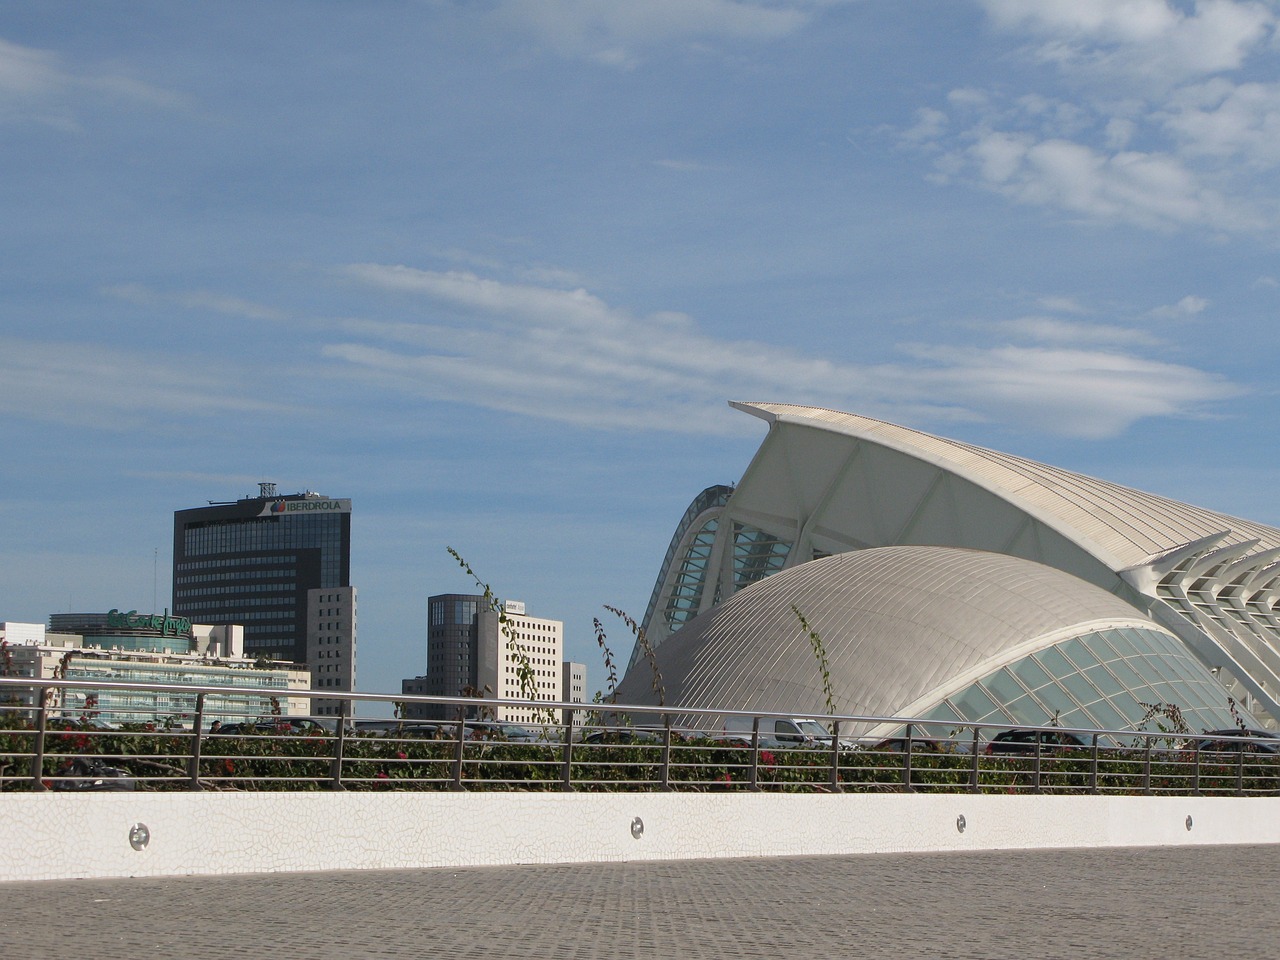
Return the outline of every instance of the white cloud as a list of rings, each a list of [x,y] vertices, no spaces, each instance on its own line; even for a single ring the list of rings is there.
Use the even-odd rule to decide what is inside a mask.
[[[1139,420],[1151,417],[1188,416],[1213,403],[1239,395],[1242,391],[1221,377],[1189,367],[1144,359],[1110,351],[1011,347],[991,349],[963,349],[917,348],[916,357],[937,363],[936,369],[919,371],[918,381],[994,420],[1013,420],[1052,433],[1097,440],[1117,435]]]
[[[636,65],[640,52],[657,45],[698,40],[738,40],[760,42],[778,39],[801,29],[818,9],[832,4],[833,0],[779,0],[770,3],[757,0],[645,0],[641,2],[619,2],[615,0],[501,0],[494,13],[497,18],[533,34],[540,42],[562,55],[591,59],[608,66],[628,68]]]
[[[1111,325],[1084,323],[1040,316],[1028,316],[989,325],[992,329],[1012,338],[1032,341],[1041,344],[1081,346],[1090,345],[1155,347],[1159,345],[1159,339],[1144,331],[1130,328]]]
[[[636,318],[582,289],[558,289],[497,281],[462,272],[432,272],[401,266],[358,264],[342,268],[342,274],[365,285],[408,295],[406,314],[428,314],[428,322],[344,320],[343,339],[324,348],[324,354],[370,384],[431,400],[472,404],[539,417],[597,426],[712,432],[734,429],[723,413],[723,400],[732,397],[778,398],[890,415],[984,417],[1085,437],[1112,436],[1146,416],[1193,416],[1205,405],[1239,393],[1223,378],[1188,367],[1144,359],[1130,352],[1151,342],[1145,334],[1120,328],[1030,317],[1004,325],[1002,332],[1032,345],[908,350],[918,364],[853,364],[763,343],[717,339],[702,332],[688,316],[669,312]]]
[[[947,95],[949,114],[940,117],[921,111],[902,139],[936,155],[931,181],[980,184],[1018,202],[1063,210],[1092,220],[1128,223],[1158,229],[1205,227],[1228,232],[1258,231],[1280,225],[1280,208],[1270,182],[1257,176],[1280,165],[1280,84],[1243,79],[1234,74],[1258,63],[1257,72],[1274,71],[1277,18],[1273,9],[1251,0],[1200,0],[1188,6],[1160,0],[980,0],[999,30],[1035,39],[1037,58],[1060,67],[1076,96],[1032,90],[1006,93],[962,88]]]
[[[1164,0],[980,0],[995,24],[1002,29],[1024,31],[1044,38],[1037,56],[1072,70],[1141,76],[1144,82],[1167,82],[1239,68],[1251,53],[1266,43],[1276,25],[1276,14],[1263,3],[1232,0],[1198,0],[1189,13]]]
[[[138,284],[122,284],[104,288],[102,293],[132,303],[150,306],[176,306],[187,309],[215,312],[225,315],[265,321],[281,321],[289,318],[286,312],[239,298],[205,291],[158,292]]]
[[[1039,141],[1027,135],[1002,132],[983,132],[971,147],[950,155],[948,165],[938,168],[952,176],[971,171],[977,182],[1022,203],[1053,207],[1094,219],[1122,221],[1155,228],[1206,226],[1229,230],[1250,230],[1264,227],[1267,221],[1259,212],[1234,201],[1209,186],[1178,158],[1167,154],[1128,151],[1109,154],[1069,140],[1055,139]]]
[[[1192,318],[1203,312],[1209,305],[1209,301],[1204,298],[1192,295],[1184,297],[1175,304],[1158,307],[1150,311],[1149,315],[1154,318],[1180,320]]]
[[[100,103],[105,100],[120,100],[152,106],[172,107],[184,104],[186,98],[146,83],[115,69],[77,69],[66,66],[61,57],[51,51],[22,46],[0,39],[0,121],[28,120],[70,129],[77,127],[79,113],[91,102]]]
[[[1269,169],[1280,163],[1280,84],[1247,83],[1236,85],[1220,78],[1182,89],[1157,116],[1169,133],[1174,136],[1188,155],[1231,161],[1237,158],[1256,168]]]
[[[255,400],[249,382],[224,373],[217,375],[202,372],[199,363],[179,363],[171,356],[116,349],[93,343],[37,342],[5,338],[0,343],[0,410],[6,416],[98,429],[119,430],[135,429],[167,419],[211,416],[231,412],[277,414],[289,411],[286,405]]]

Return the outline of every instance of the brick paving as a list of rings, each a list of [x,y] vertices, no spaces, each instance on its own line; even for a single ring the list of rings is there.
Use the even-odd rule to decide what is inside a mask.
[[[202,878],[55,881],[0,884],[0,955],[8,960],[80,957],[96,960],[259,960],[363,960],[367,958],[546,958],[552,960],[671,958],[908,958],[1179,958],[1266,957],[1280,940],[1280,914],[1274,903],[1280,884],[1280,846],[1247,846],[926,854],[260,875]]]

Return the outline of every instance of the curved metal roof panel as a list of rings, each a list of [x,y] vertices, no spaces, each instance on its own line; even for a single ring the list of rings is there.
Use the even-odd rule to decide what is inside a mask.
[[[1280,529],[1205,509],[1030,460],[939,437],[875,419],[828,409],[791,404],[734,402],[730,405],[774,424],[803,426],[830,431],[894,449],[962,476],[1041,519],[1117,570],[1143,563],[1190,542],[1228,531],[1224,545],[1256,540],[1260,549],[1280,548]]]
[[[793,606],[819,636],[828,660],[837,710],[887,716],[935,694],[939,699],[965,678],[1068,637],[1109,626],[1134,625],[1161,630],[1120,598],[1056,569],[1009,555],[943,547],[912,546],[868,549],[834,555],[778,572],[743,590],[667,638],[656,652],[669,703],[694,707],[734,705],[765,710],[804,710],[825,714],[825,695],[816,654]],[[622,702],[653,703],[648,666],[637,662],[617,690]]]

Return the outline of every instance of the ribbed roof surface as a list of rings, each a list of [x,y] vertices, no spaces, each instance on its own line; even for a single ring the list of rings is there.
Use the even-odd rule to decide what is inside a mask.
[[[1104,626],[1139,623],[1157,630],[1125,601],[1059,570],[1007,555],[951,548],[910,546],[869,549],[830,556],[779,572],[741,591],[670,636],[656,651],[669,705],[826,712],[821,675],[815,652],[791,605],[798,607],[826,648],[837,711],[892,716],[920,698],[988,662],[997,661],[1012,648],[1044,637],[1046,644]],[[653,703],[648,665],[637,661],[618,690],[620,702]]]
[[[1219,513],[1036,462],[849,413],[792,404],[735,402],[732,406],[771,422],[811,426],[881,444],[957,473],[1043,519],[1103,560],[1120,568],[1137,565],[1180,546],[1227,529],[1232,532],[1223,544],[1260,540],[1259,549],[1280,546],[1280,529]]]

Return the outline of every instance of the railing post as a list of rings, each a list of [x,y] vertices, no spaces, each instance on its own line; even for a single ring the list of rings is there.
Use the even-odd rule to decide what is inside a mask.
[[[661,779],[661,789],[665,791],[670,789],[670,762],[672,735],[671,715],[664,715],[664,736],[662,752],[660,781]]]
[[[45,754],[48,704],[51,687],[42,687],[38,689],[39,703],[36,720],[37,724],[33,752],[31,775],[32,779],[31,790],[38,792],[46,790],[43,778],[43,773]]]
[[[190,789],[194,791],[202,790],[199,777],[202,749],[203,724],[205,697],[205,693],[198,693],[196,699],[196,710],[193,718],[192,747],[191,755],[189,759],[189,777],[191,782]]]
[[[1041,738],[1042,734],[1037,733],[1035,743],[1032,792],[1038,794],[1042,793],[1042,742]]]
[[[975,726],[972,732],[972,756],[970,778],[970,787],[972,792],[977,793],[980,789],[980,767],[979,740],[980,728]]]
[[[1098,780],[1099,778],[1099,755],[1098,736],[1095,732],[1092,737],[1091,742],[1090,785],[1090,793],[1096,796],[1099,792]]]
[[[759,717],[754,717],[753,721],[751,743],[751,754],[749,776],[749,790],[754,791],[760,791],[758,772],[759,774]]]
[[[1236,796],[1243,796],[1244,792],[1243,777],[1245,752],[1243,743],[1236,743],[1239,748],[1237,764],[1236,779]]]
[[[462,782],[465,741],[465,706],[460,706],[458,710],[458,721],[456,727],[457,741],[453,769],[453,778],[450,789],[456,791],[461,791],[465,789]]]
[[[1193,749],[1193,784],[1192,795],[1197,796],[1202,795],[1201,786],[1201,765],[1199,745],[1198,742]]]
[[[1144,758],[1143,765],[1143,795],[1151,795],[1151,766],[1152,738],[1149,734],[1145,740]]]
[[[903,754],[902,785],[904,792],[915,792],[912,783],[912,752],[913,726],[908,723],[905,727],[905,738]]]
[[[833,792],[843,792],[839,777],[839,740],[840,720],[834,720],[832,727],[832,735],[831,762],[829,780],[829,786]]]
[[[342,780],[343,769],[345,756],[345,744],[347,724],[351,703],[350,699],[344,698],[340,700],[334,754],[331,764],[331,778],[330,789],[337,791],[345,790]]]
[[[573,710],[567,710],[563,712],[565,717],[564,742],[562,764],[561,790],[567,792],[573,791],[572,778],[573,730]]]

